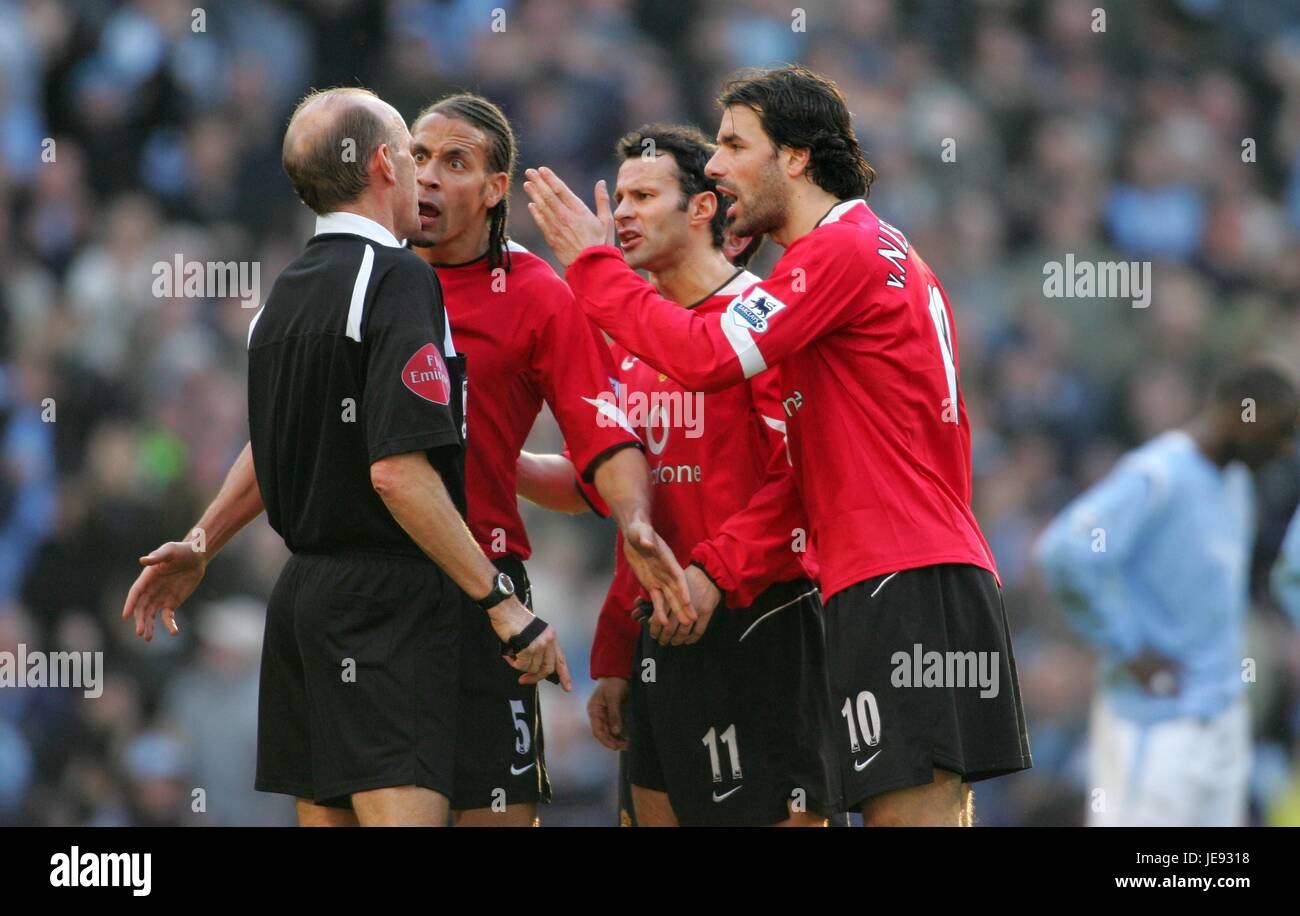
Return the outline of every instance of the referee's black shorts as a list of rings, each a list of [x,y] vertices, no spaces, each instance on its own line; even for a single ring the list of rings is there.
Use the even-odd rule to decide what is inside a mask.
[[[998,583],[990,571],[967,564],[940,564],[876,576],[837,593],[826,602],[825,619],[833,714],[837,717],[836,757],[843,790],[843,810],[857,809],[871,797],[894,790],[932,783],[935,768],[959,774],[966,783],[1028,769],[1032,764],[1009,629]]]
[[[268,603],[260,681],[256,789],[287,794],[332,807],[349,807],[351,793],[411,784],[450,796],[453,789],[460,637],[464,619],[463,593],[431,560],[375,553],[352,552],[327,555],[294,554],[284,567]]]

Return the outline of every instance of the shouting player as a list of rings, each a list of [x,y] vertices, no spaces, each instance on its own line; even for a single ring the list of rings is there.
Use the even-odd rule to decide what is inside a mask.
[[[477,543],[500,570],[491,592],[478,602],[485,607],[515,592],[529,605],[531,596],[522,562],[531,552],[515,504],[514,461],[545,399],[579,457],[582,472],[608,503],[624,534],[628,564],[653,595],[676,607],[689,606],[684,575],[663,541],[650,528],[650,478],[639,440],[624,426],[598,423],[596,398],[613,371],[608,351],[593,325],[574,304],[570,290],[545,263],[506,240],[506,203],[514,153],[513,132],[501,111],[486,99],[462,94],[439,101],[416,118],[412,139],[420,227],[407,238],[426,261],[435,264],[457,349],[465,357],[468,380],[465,401],[467,523]],[[472,604],[467,608],[461,641],[461,686],[452,808],[458,825],[523,826],[537,823],[536,802],[549,796],[535,678],[521,678],[503,658],[502,642]],[[128,599],[124,615],[136,613],[139,629],[151,635],[153,614],[184,602],[201,581],[207,556],[175,541],[152,552]],[[227,539],[263,509],[246,449],[199,524]]]
[[[700,559],[685,572],[698,591],[712,575],[727,591],[729,605],[671,633],[656,625],[643,628],[630,618],[641,589],[620,558],[600,618],[592,651],[592,675],[599,681],[589,706],[593,733],[607,748],[626,750],[636,821],[641,825],[822,826],[833,805],[827,744],[830,726],[823,633],[803,514],[798,505],[766,498],[792,473],[784,438],[785,423],[776,371],[762,372],[743,384],[705,395],[693,392],[614,343],[612,349],[619,368],[617,387],[606,397],[626,403],[650,453],[656,487],[653,521],[681,562]],[[703,173],[714,147],[694,128],[650,124],[621,138],[614,218],[627,265],[650,273],[657,290],[679,306],[703,315],[717,314],[758,279],[724,257],[723,214],[713,181]],[[599,507],[599,497],[577,492],[573,468],[564,457],[523,454],[520,458],[520,494],[562,512]],[[773,469],[771,490],[762,489],[769,466]]]
[[[629,352],[693,390],[719,391],[778,365],[795,473],[783,496],[806,506],[820,569],[834,710],[843,718],[838,750],[845,805],[861,809],[866,824],[969,824],[972,808],[969,783],[1031,766],[1009,634],[993,559],[971,511],[970,429],[958,382],[959,365],[951,310],[938,279],[900,231],[877,217],[864,201],[874,174],[861,152],[844,96],[834,84],[801,67],[789,66],[732,81],[723,89],[719,149],[706,169],[731,204],[727,213],[738,235],[765,233],[786,249],[769,278],[750,287],[717,314],[701,315],[664,299],[626,264],[611,240],[614,222],[604,184],[596,186],[596,216],[548,169],[527,171],[530,211],[566,269],[566,279],[586,312]],[[721,597],[712,586],[691,596],[696,609],[708,609]],[[690,624],[691,611],[674,623]]]
[[[460,93],[431,104],[413,121],[412,132],[421,222],[420,232],[410,235],[410,244],[437,272],[459,350],[466,355],[471,393],[466,417],[472,443],[465,461],[469,527],[486,554],[527,593],[527,578],[523,563],[532,553],[516,502],[516,458],[545,400],[556,417],[583,480],[593,484],[625,533],[651,542],[649,469],[638,441],[615,411],[598,399],[615,368],[598,330],[574,303],[571,291],[546,262],[506,238],[510,178],[515,162],[515,136],[503,112],[487,98]],[[462,824],[532,824],[538,798],[549,798],[536,685],[523,685],[499,656],[499,640],[475,617],[464,642],[459,759],[453,805]],[[506,787],[506,815],[492,811],[493,792]],[[640,552],[625,551],[647,577]]]
[[[292,552],[268,601],[259,686],[256,788],[295,796],[302,826],[445,825],[456,764],[461,635],[469,611],[462,593],[485,596],[475,610],[510,650],[526,684],[555,671],[568,690],[567,670],[553,633],[511,594],[464,524],[462,362],[454,346],[435,278],[398,240],[419,227],[410,133],[397,111],[364,89],[339,89],[311,94],[296,109],[284,137],[283,165],[301,199],[318,214],[315,236],[283,272],[249,328],[249,441],[217,498],[187,542],[168,544],[143,561],[147,567],[129,593],[123,616],[135,616],[137,634],[150,639],[156,610],[175,636],[174,612],[201,580],[207,557],[262,510]],[[340,161],[337,151],[351,139],[363,155]]]

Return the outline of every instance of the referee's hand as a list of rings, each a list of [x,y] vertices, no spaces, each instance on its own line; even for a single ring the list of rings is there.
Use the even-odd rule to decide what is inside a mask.
[[[195,590],[205,574],[207,554],[197,549],[193,541],[165,543],[139,560],[144,569],[133,584],[124,603],[122,619],[134,618],[136,635],[150,641],[153,635],[156,615],[161,610],[163,623],[170,634],[174,636],[180,631],[175,621],[175,611]]]
[[[522,673],[518,683],[525,685],[538,683],[554,673],[558,676],[561,687],[566,691],[572,691],[573,685],[566,659],[557,639],[554,627],[549,625],[527,647],[519,651],[515,657],[503,656],[507,663]],[[535,619],[533,614],[514,596],[489,609],[488,613],[491,624],[498,637],[503,643],[522,632]]]

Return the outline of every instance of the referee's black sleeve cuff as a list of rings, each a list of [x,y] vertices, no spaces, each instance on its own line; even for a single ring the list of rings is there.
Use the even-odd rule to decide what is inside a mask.
[[[594,475],[600,464],[617,452],[625,448],[634,447],[644,452],[644,444],[638,439],[629,439],[609,447],[596,455],[581,472],[580,477],[585,482],[590,483],[594,482]]]
[[[384,440],[368,449],[368,457],[371,464],[393,455],[424,451],[452,446],[460,447],[462,443],[459,435],[455,429],[448,429],[440,432],[433,432]]]

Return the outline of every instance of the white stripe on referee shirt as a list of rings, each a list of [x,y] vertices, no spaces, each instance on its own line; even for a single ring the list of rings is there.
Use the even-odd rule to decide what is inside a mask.
[[[265,308],[265,303],[256,313],[250,323],[248,334],[247,346],[251,348],[251,339],[253,335],[253,331]]]
[[[457,356],[452,335],[451,321],[444,308],[444,313],[443,317],[445,330],[444,345],[444,356],[448,358]]]
[[[346,330],[346,336],[358,342],[361,342],[361,330],[364,304],[374,261],[374,251],[372,245],[366,244],[359,270],[354,283],[347,319]]]

